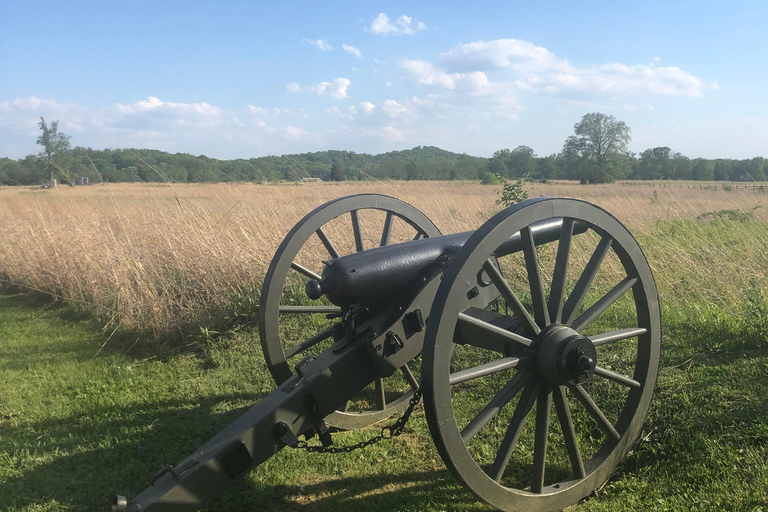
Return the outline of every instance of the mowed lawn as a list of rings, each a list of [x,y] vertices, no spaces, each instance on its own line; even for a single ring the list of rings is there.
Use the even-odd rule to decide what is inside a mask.
[[[108,340],[89,320],[77,317],[69,308],[27,294],[5,290],[0,298],[0,511],[106,510],[113,492],[133,496],[147,486],[149,477],[163,465],[180,461],[273,387],[254,333],[240,332],[184,347],[149,349],[127,334]],[[763,295],[745,303],[743,314],[718,321],[673,315],[665,330],[663,364],[654,402],[641,443],[604,487],[579,505],[579,510],[768,510],[768,310]],[[211,504],[205,510],[249,510],[448,511],[490,510],[452,479],[432,445],[422,411],[415,413],[402,437],[344,455],[310,454],[286,448]],[[336,444],[353,444],[377,433],[375,429],[337,434]]]

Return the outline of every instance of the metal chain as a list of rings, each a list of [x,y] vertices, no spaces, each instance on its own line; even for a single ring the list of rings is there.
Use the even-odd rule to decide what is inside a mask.
[[[393,424],[383,427],[378,435],[372,438],[354,445],[339,447],[330,446],[326,447],[319,445],[310,445],[305,441],[298,441],[290,446],[297,449],[302,449],[314,453],[348,453],[377,443],[385,439],[390,439],[399,436],[403,433],[406,424],[413,411],[420,401],[422,394],[421,387],[414,392],[409,401],[409,406],[400,418],[397,419]]]

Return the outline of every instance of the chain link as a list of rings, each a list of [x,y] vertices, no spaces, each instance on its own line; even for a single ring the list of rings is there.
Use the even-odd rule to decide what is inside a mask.
[[[413,411],[420,401],[422,394],[421,387],[414,392],[409,401],[409,406],[400,418],[390,425],[383,427],[378,435],[372,438],[354,445],[338,447],[330,446],[326,447],[319,445],[310,445],[305,441],[298,441],[290,446],[297,449],[302,449],[312,453],[331,453],[335,454],[342,453],[348,453],[377,443],[385,439],[390,439],[401,435],[404,431],[405,426]]]

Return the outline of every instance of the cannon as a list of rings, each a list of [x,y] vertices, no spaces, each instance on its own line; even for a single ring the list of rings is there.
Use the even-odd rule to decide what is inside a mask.
[[[181,463],[166,466],[150,479],[151,485],[132,500],[116,495],[112,506],[115,511],[193,511],[284,447],[309,447],[316,451],[332,451],[333,431],[363,428],[399,414],[399,419],[371,441],[399,434],[421,397],[432,439],[448,470],[477,497],[500,510],[557,510],[574,504],[606,482],[639,439],[648,412],[659,367],[661,326],[658,296],[651,270],[637,241],[619,221],[603,209],[584,201],[564,198],[532,198],[497,213],[475,231],[444,236],[422,212],[398,199],[376,194],[362,194],[335,199],[308,213],[285,237],[269,266],[262,288],[259,312],[259,333],[267,365],[278,387]],[[316,435],[322,445],[306,443]]]

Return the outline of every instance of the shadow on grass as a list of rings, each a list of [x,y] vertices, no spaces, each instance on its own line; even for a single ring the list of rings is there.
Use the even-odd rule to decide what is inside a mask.
[[[199,333],[205,324],[191,322],[178,332],[156,335],[150,332],[126,329],[109,329],[104,327],[103,319],[98,318],[91,313],[46,293],[25,289],[12,285],[0,285],[0,308],[13,308],[34,318],[45,316],[57,319],[66,324],[78,324],[86,327],[94,336],[98,336],[103,345],[100,352],[125,354],[140,359],[151,357],[158,360],[164,360],[182,353],[200,353]],[[83,344],[82,351],[90,357],[94,356],[90,346]],[[34,349],[30,347],[30,355],[35,356]]]
[[[149,485],[149,477],[167,463],[176,464],[242,414],[248,408],[241,408],[223,413],[212,412],[219,403],[254,398],[244,394],[213,396],[192,405],[185,400],[169,401],[133,407],[105,410],[96,417],[75,416],[36,423],[25,423],[3,427],[5,442],[13,476],[0,483],[0,510],[17,510],[34,505],[41,506],[43,510],[59,510],[107,511],[113,494],[135,496]],[[207,506],[204,510],[388,510],[423,510],[424,503],[437,502],[446,510],[483,510],[472,495],[461,489],[447,471],[409,472],[392,475],[344,478],[305,485],[298,479],[295,485],[262,484],[259,478],[268,476],[261,467],[255,477],[243,479]],[[316,455],[301,452],[300,456],[308,459]]]

